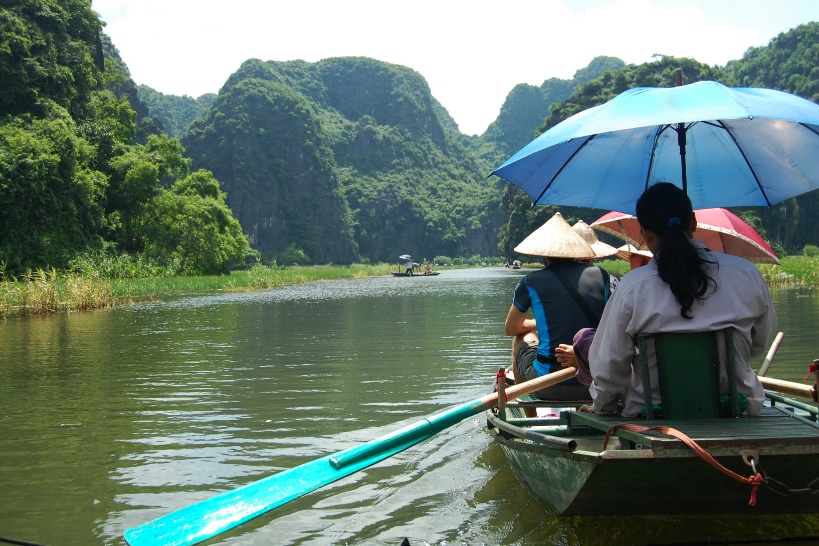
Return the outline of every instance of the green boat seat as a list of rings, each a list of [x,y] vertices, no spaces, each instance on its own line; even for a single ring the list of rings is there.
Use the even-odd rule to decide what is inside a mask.
[[[638,335],[639,359],[643,381],[646,419],[697,419],[718,418],[726,414],[735,417],[740,414],[734,367],[733,327],[717,331],[685,333],[646,333]],[[660,392],[662,403],[660,408],[652,404],[652,392],[649,371],[648,349],[652,344],[655,348]],[[727,413],[721,410],[726,401],[720,392],[720,355],[718,339],[721,335],[724,339],[725,360],[729,386],[727,398]]]

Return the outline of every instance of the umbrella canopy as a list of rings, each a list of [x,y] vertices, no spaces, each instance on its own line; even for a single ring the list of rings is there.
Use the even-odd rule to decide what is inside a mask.
[[[739,256],[754,262],[780,264],[779,260],[767,242],[748,224],[731,212],[723,208],[696,209],[697,229],[692,236],[707,245],[710,250]],[[599,218],[591,224],[592,228],[615,236],[638,248],[645,248],[638,221],[633,215],[613,211]]]
[[[632,88],[604,104],[578,113],[546,131],[491,173],[522,188],[536,204],[563,205],[634,212],[636,201],[647,187],[658,182],[671,182],[687,192],[695,208],[738,206],[769,206],[819,187],[819,105],[784,92],[753,88],[729,88],[712,80],[671,88]]]
[[[410,260],[412,259],[411,255],[405,254],[399,256],[399,259],[404,260]]]

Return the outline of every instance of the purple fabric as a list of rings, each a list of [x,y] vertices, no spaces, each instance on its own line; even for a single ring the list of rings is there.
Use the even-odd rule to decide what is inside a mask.
[[[585,328],[578,331],[573,338],[573,346],[578,366],[577,369],[576,379],[582,384],[586,386],[590,385],[592,381],[588,359],[589,349],[596,332],[596,328]]]

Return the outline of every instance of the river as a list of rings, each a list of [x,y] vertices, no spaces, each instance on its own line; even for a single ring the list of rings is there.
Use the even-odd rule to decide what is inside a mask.
[[[123,531],[192,503],[393,431],[434,412],[485,395],[498,368],[509,363],[511,341],[503,336],[503,324],[515,284],[525,270],[487,268],[446,271],[430,278],[374,278],[313,283],[260,292],[201,296],[87,312],[0,321],[0,536],[55,546],[124,545]],[[816,535],[817,517],[651,518],[555,518],[518,483],[479,415],[462,422],[389,459],[300,498],[207,543],[238,545],[302,544],[399,545],[406,537],[411,545],[595,544],[615,541],[626,544],[759,541]],[[819,300],[811,289],[773,289],[783,341],[768,376],[800,382],[813,358],[819,356],[819,337],[814,326],[819,315]]]

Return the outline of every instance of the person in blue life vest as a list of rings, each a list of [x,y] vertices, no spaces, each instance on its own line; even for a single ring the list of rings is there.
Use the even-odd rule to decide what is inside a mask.
[[[576,377],[583,385],[590,386],[592,381],[588,361],[588,354],[596,329],[592,328],[584,328],[576,333],[573,339],[573,344],[560,344],[556,350],[556,355],[560,364],[565,367],[577,367]],[[644,249],[638,249],[628,244],[616,249],[616,257],[630,263],[630,271],[648,264],[652,257],[651,251]],[[612,294],[616,290],[617,283],[611,282]],[[572,228],[578,232],[577,224]]]
[[[505,322],[505,333],[513,338],[512,369],[516,383],[531,379],[563,369],[556,357],[556,348],[561,344],[572,344],[574,334],[584,328],[592,328],[597,326],[610,293],[610,279],[606,271],[588,262],[595,257],[595,252],[587,242],[573,230],[559,212],[529,236],[514,249],[517,253],[543,258],[544,267],[524,276],[515,288],[513,301]],[[580,401],[591,399],[588,388],[574,378],[537,392],[538,397],[545,400]],[[534,415],[534,410],[527,408],[527,415]]]

